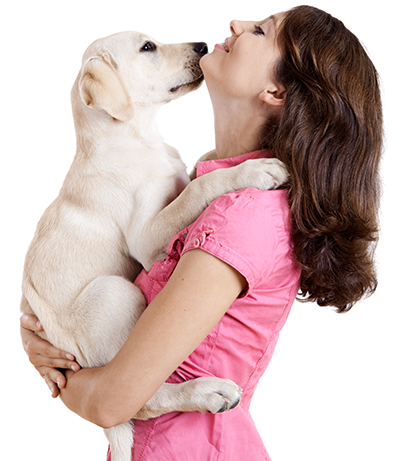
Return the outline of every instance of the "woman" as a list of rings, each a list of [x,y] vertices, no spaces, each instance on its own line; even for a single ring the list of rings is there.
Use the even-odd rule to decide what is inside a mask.
[[[56,396],[60,390],[63,403],[81,416],[103,427],[109,427],[130,419],[165,381],[178,382],[199,376],[212,375],[232,379],[244,389],[240,406],[231,412],[221,414],[173,413],[135,424],[134,460],[190,459],[251,460],[269,459],[248,412],[253,392],[272,355],[278,336],[299,288],[303,299],[337,307],[338,312],[346,312],[362,297],[372,293],[376,287],[373,253],[378,231],[379,165],[382,147],[382,118],[379,88],[376,70],[357,39],[337,20],[315,8],[302,6],[259,22],[231,22],[231,37],[202,59],[201,64],[214,108],[217,160],[199,164],[198,174],[239,163],[251,158],[274,155],[286,164],[291,177],[287,189],[263,192],[251,189],[228,194],[214,201],[196,222],[173,238],[169,246],[167,261],[155,263],[149,273],[143,272],[135,282],[143,291],[149,304],[123,348],[106,367],[61,374],[54,367],[79,370],[73,358],[33,336],[35,317],[22,318],[22,337],[31,359]]]

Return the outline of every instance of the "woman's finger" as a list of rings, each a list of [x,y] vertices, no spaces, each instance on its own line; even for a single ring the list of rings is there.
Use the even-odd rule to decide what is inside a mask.
[[[20,323],[23,328],[33,331],[42,331],[43,327],[40,322],[38,318],[38,317],[33,314],[22,314],[20,318]]]
[[[28,355],[35,354],[41,355],[45,357],[52,358],[69,358],[74,356],[67,357],[67,353],[58,349],[48,342],[36,335],[33,331],[25,329],[22,325],[21,328],[21,337],[23,342],[24,348]]]
[[[79,364],[74,360],[74,356],[64,351],[58,349],[38,336],[32,331],[21,326],[21,336],[25,352],[26,352],[31,363],[37,368],[43,366],[57,368],[67,368],[77,372],[80,368]]]
[[[71,354],[65,351],[63,351],[53,346],[52,344],[36,335],[32,330],[25,328],[21,323],[21,336],[24,348],[28,355],[35,354],[54,359],[66,359],[70,361],[75,361],[75,357]]]
[[[44,379],[51,392],[51,396],[54,398],[58,397],[60,391],[57,385],[51,380],[46,376],[43,376]]]
[[[65,359],[59,359],[49,358],[39,354],[30,353],[28,356],[31,363],[37,368],[43,367],[52,368],[69,369],[77,372],[80,368],[79,363]]]
[[[60,394],[60,389],[65,387],[66,383],[66,380],[64,375],[56,369],[44,367],[42,367],[38,370],[44,379],[51,392],[52,397],[55,398]]]
[[[65,387],[67,382],[66,378],[63,373],[62,373],[58,370],[54,368],[44,367],[40,367],[39,371],[42,376],[46,379],[51,381],[55,384],[61,389]]]

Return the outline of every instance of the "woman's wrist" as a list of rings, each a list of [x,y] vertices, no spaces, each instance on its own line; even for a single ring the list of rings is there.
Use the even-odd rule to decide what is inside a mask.
[[[104,367],[97,367],[95,368],[88,368],[82,369],[76,373],[70,370],[64,370],[64,374],[66,379],[66,386],[60,390],[60,397],[64,404],[72,411],[89,421],[104,428],[108,426],[103,417],[103,404],[101,399]]]

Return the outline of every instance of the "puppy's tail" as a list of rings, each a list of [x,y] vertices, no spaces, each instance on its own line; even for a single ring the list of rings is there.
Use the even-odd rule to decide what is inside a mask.
[[[129,420],[129,422],[104,430],[105,433],[110,445],[111,457],[111,461],[130,461],[132,456],[133,436],[134,431],[133,422]]]

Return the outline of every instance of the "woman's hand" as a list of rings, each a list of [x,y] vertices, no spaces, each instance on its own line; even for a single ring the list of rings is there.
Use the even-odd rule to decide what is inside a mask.
[[[22,341],[24,349],[28,356],[30,361],[45,380],[52,394],[52,398],[56,398],[59,394],[61,389],[66,387],[66,377],[57,369],[69,369],[77,372],[80,368],[73,355],[58,349],[35,334],[35,332],[43,331],[43,328],[36,316],[32,314],[22,314],[20,321],[20,329]]]

